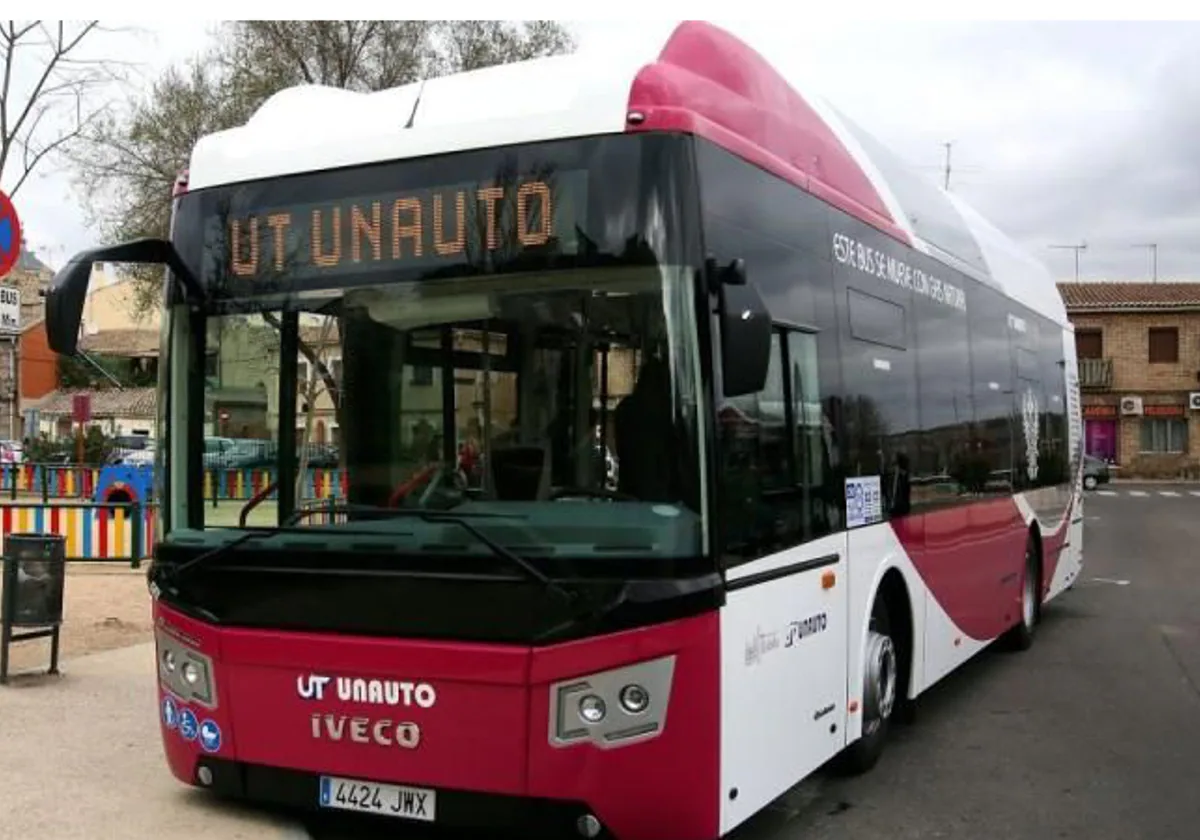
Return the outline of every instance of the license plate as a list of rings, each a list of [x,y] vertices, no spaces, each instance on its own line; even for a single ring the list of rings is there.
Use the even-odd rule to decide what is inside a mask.
[[[436,791],[429,789],[377,783],[337,777],[321,776],[319,801],[320,807],[370,813],[431,822],[435,821]]]

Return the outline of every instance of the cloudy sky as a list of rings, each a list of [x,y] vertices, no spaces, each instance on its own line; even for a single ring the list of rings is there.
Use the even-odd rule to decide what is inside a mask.
[[[946,142],[952,142],[951,187],[1066,279],[1074,275],[1073,253],[1048,246],[1088,243],[1080,258],[1080,279],[1150,279],[1151,253],[1137,244],[1157,243],[1159,279],[1200,280],[1200,23],[866,23],[808,22],[801,28],[759,21],[717,22],[747,40],[784,72],[811,86],[931,178],[942,178]],[[55,266],[75,251],[96,243],[81,214],[69,175],[48,168],[24,186],[17,199],[30,245]],[[170,25],[143,24],[140,36],[104,35],[94,43],[93,50],[111,50],[139,64],[145,77],[203,46],[210,23],[181,23]],[[631,37],[628,23],[572,22],[582,49],[606,49],[615,42],[664,37],[671,24],[645,24]]]

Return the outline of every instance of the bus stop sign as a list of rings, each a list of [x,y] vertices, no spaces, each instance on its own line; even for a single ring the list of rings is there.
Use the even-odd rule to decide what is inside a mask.
[[[13,205],[5,193],[0,190],[0,278],[6,276],[15,266],[20,255],[21,239],[20,223]]]

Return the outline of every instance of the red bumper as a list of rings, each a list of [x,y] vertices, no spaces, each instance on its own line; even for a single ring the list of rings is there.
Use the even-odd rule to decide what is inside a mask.
[[[160,720],[168,763],[176,778],[196,785],[198,763],[205,757],[263,767],[511,797],[583,803],[615,837],[627,840],[708,840],[718,834],[719,738],[719,641],[717,613],[544,648],[501,645],[415,641],[216,628],[156,603],[155,616],[162,646],[179,644],[206,657],[214,692],[205,704],[176,696],[160,670]],[[661,718],[658,728],[630,726],[606,738],[577,718],[580,694],[618,684],[604,673],[630,666],[669,670],[669,683],[650,711]],[[608,696],[609,720],[622,713],[614,696]]]

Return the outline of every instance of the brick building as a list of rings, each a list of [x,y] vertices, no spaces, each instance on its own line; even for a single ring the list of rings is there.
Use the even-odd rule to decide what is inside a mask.
[[[1094,283],[1059,283],[1070,320],[1075,325],[1086,452],[1119,465],[1121,476],[1154,478],[1200,477],[1200,283]]]

